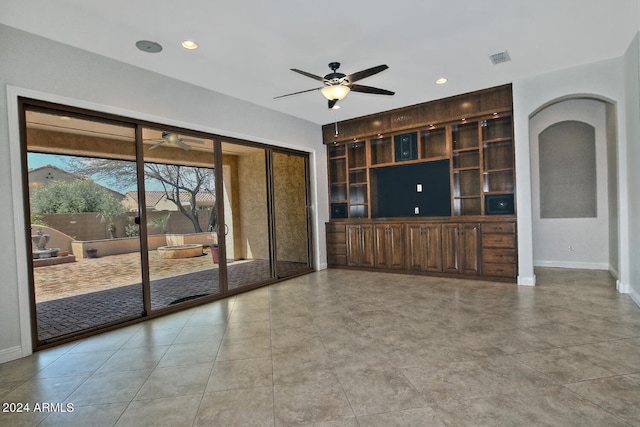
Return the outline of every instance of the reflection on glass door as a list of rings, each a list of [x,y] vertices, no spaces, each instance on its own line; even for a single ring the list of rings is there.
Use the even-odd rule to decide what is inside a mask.
[[[308,156],[302,153],[227,140],[196,132],[169,130],[136,122],[70,108],[71,114],[33,100],[23,103],[28,192],[29,223],[24,226],[32,240],[32,252],[24,255],[30,259],[36,348],[142,317],[153,311],[187,304],[191,301],[223,295],[272,283],[279,279],[311,271],[308,187]]]
[[[272,258],[267,184],[266,149],[224,142],[222,142],[224,191],[224,226],[225,240],[228,290],[232,291],[241,288],[254,286],[272,280],[275,276],[272,263]]]
[[[135,161],[136,156],[134,127],[105,121],[89,120],[49,110],[37,110],[26,108],[25,115],[30,218],[26,228],[30,231],[32,246],[32,273],[35,310],[36,347],[142,316],[144,310],[138,230],[130,210],[137,210],[137,200],[128,198],[128,189],[135,188],[137,180]]]
[[[151,309],[155,310],[176,305],[200,298],[220,294],[219,274],[217,254],[217,240],[214,231],[217,227],[217,202],[215,186],[213,140],[154,129],[144,128],[142,132],[144,159],[145,214],[141,216],[146,219],[149,268]]]
[[[275,226],[276,258],[276,270],[278,278],[283,278],[307,272],[311,269],[309,247],[309,232],[307,176],[306,157],[294,154],[274,152],[272,157],[273,161],[273,191]]]

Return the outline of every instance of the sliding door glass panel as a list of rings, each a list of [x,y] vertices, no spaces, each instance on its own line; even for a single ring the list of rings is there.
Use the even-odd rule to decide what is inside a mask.
[[[308,225],[308,201],[306,163],[306,156],[274,152],[272,157],[273,161],[273,177],[274,189],[273,193],[275,225],[276,259],[276,271],[278,278],[286,277],[308,272],[311,268],[310,262]]]
[[[145,213],[147,232],[151,310],[169,307],[196,299],[220,294],[219,272],[212,233],[217,224],[213,144],[212,140],[155,129],[144,128],[142,132],[144,159],[144,187]]]
[[[219,226],[224,229],[226,245],[227,281],[229,291],[253,286],[270,281],[275,277],[272,265],[268,202],[266,159],[265,149],[224,142],[222,146],[223,179],[224,223]]]
[[[31,110],[27,107],[25,112],[29,209],[30,215],[28,227],[32,243],[32,273],[38,346],[136,318],[144,312],[139,232],[135,222],[136,200],[126,200],[128,191],[136,188],[137,177],[135,163],[135,128],[127,125],[77,117],[49,110]]]

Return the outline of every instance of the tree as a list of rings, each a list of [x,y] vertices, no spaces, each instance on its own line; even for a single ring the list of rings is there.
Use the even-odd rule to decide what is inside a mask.
[[[199,193],[211,193],[214,187],[214,170],[210,168],[205,168],[172,164],[144,163],[145,185],[147,190],[159,188],[164,192],[166,199],[175,204],[179,212],[186,216],[192,222],[195,232],[202,232],[198,217],[197,198]],[[123,191],[137,185],[136,166],[135,162],[106,159],[93,159],[83,158],[69,162],[72,172],[84,176],[92,176],[95,180],[107,182],[110,187]],[[215,228],[217,220],[216,210],[217,198],[210,213],[208,224],[209,232]]]
[[[90,180],[78,180],[73,182],[55,181],[48,185],[38,189],[33,195],[31,199],[31,208],[34,213],[39,214],[95,212],[104,213],[108,216],[120,214],[124,212],[121,204],[107,189]]]
[[[70,182],[56,181],[37,190],[31,198],[31,208],[33,214],[45,214],[78,213],[94,212],[98,214],[102,222],[108,222],[112,237],[115,230],[114,222],[115,218],[126,213],[124,206],[104,187],[90,180],[78,180]]]
[[[153,218],[148,221],[148,225],[155,227],[160,229],[162,234],[168,233],[167,232],[167,227],[169,219],[171,215],[171,211],[168,211],[165,215],[157,216]]]

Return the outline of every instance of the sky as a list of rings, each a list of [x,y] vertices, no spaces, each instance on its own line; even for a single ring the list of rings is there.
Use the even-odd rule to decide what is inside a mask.
[[[68,165],[68,161],[78,159],[82,157],[54,154],[39,153],[27,152],[27,166],[29,170],[49,165],[57,167],[68,172],[72,172],[70,166]],[[103,180],[100,180],[95,177],[91,177],[93,181],[105,187],[124,194],[129,191],[135,191],[138,189],[134,186],[124,189],[113,188],[109,183]]]
[[[82,159],[82,157],[54,154],[39,153],[27,152],[27,166],[29,170],[48,165],[54,166],[66,171],[71,172],[68,161],[78,159]],[[101,180],[94,176],[92,176],[93,181],[105,187],[123,194],[129,191],[137,191],[137,187],[135,185],[125,188],[115,188],[108,182],[104,180]],[[146,179],[145,182],[146,191],[164,191],[162,186],[158,181]]]

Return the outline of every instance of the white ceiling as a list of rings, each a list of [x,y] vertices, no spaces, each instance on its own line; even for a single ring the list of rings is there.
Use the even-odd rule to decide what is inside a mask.
[[[397,0],[345,0],[331,3],[296,0],[243,0],[223,1],[201,0],[115,0],[103,1],[71,0],[0,0],[0,22],[35,34],[235,97],[320,124],[333,122],[334,114],[318,91],[275,100],[274,96],[317,87],[318,82],[288,70],[294,67],[321,76],[329,73],[328,62],[342,62],[341,72],[348,74],[381,64],[388,64],[390,69],[357,83],[396,91],[392,97],[352,93],[343,100],[336,119],[342,120],[507,83],[520,78],[622,55],[638,30],[638,0],[484,0]],[[164,46],[159,54],[143,53],[134,46],[137,40],[153,40]],[[494,66],[487,56],[506,49],[513,60]],[[185,38],[199,42],[200,48],[189,52],[179,45]],[[444,75],[450,81],[439,87],[433,81]]]

